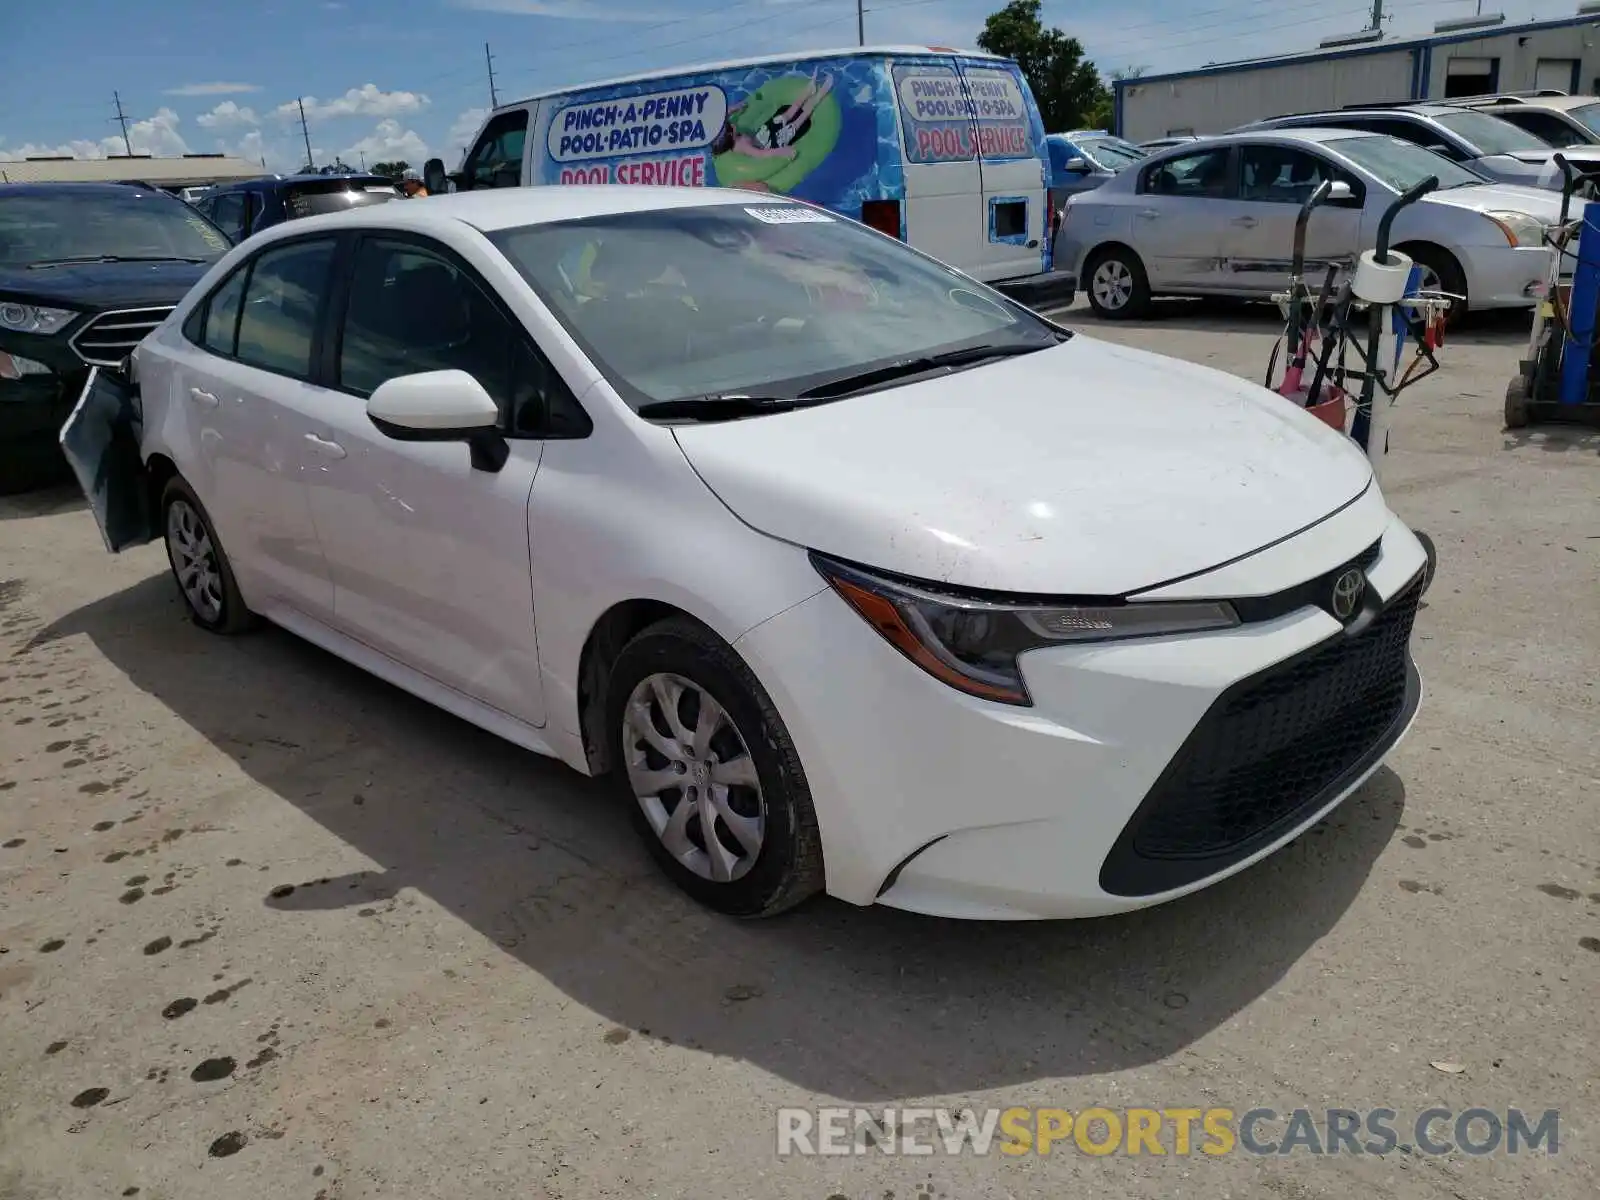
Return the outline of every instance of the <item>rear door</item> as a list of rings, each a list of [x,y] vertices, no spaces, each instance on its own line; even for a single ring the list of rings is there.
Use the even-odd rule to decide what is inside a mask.
[[[1026,82],[1017,67],[988,60],[965,60],[959,64],[972,109],[977,136],[980,180],[983,198],[983,222],[980,229],[981,267],[972,273],[982,280],[1005,280],[1039,274],[1048,268],[1048,216],[1045,191],[1047,163],[1043,124]]]
[[[899,108],[904,161],[905,200],[904,233],[908,244],[980,279],[1000,277],[984,274],[986,241],[979,234],[986,227],[981,174],[977,154],[978,136],[961,75],[952,57],[931,55],[925,58],[895,58],[890,67]]]
[[[1231,222],[1239,218],[1233,148],[1226,145],[1192,151],[1142,167],[1132,214],[1131,245],[1140,256],[1154,291],[1227,290],[1231,287],[1222,270]]]

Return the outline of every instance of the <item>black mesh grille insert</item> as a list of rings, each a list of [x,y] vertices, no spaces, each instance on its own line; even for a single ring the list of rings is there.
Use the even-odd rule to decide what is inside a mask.
[[[1103,868],[1101,885],[1118,894],[1149,894],[1199,878],[1247,855],[1322,804],[1339,783],[1368,764],[1403,714],[1412,680],[1407,647],[1420,596],[1420,579],[1356,634],[1341,634],[1297,657],[1232,686],[1207,712],[1135,814]],[[1148,860],[1167,860],[1167,868],[1150,870],[1147,882],[1135,879],[1158,865]],[[1170,860],[1206,860],[1185,870]]]

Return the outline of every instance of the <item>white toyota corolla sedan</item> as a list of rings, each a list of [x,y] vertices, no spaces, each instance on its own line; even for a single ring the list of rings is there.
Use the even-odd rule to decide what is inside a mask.
[[[1424,549],[1386,504],[1354,444],[1268,391],[1216,371],[1074,335],[893,239],[810,206],[740,191],[575,187],[459,194],[298,221],[251,238],[221,260],[133,356],[131,389],[109,375],[91,385],[63,433],[112,548],[162,537],[183,599],[202,628],[234,634],[262,617],[508,740],[591,773],[613,772],[661,868],[700,901],[736,915],[774,914],[823,889],[849,902],[976,918],[1085,917],[1179,897],[1242,869],[1302,833],[1367,779],[1414,719],[1422,689],[1408,647],[1424,576]]]

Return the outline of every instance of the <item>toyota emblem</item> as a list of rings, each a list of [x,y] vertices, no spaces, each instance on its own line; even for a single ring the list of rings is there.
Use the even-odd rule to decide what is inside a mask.
[[[1361,568],[1350,568],[1337,577],[1333,585],[1331,596],[1331,612],[1339,621],[1348,621],[1353,617],[1360,605],[1366,586],[1366,578]]]

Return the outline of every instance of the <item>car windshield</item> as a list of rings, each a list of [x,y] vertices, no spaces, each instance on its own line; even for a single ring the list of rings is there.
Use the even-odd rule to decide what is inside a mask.
[[[190,206],[168,194],[115,185],[102,191],[19,193],[0,196],[0,267],[24,267],[41,263],[108,258],[211,261],[222,256],[230,246],[225,236]]]
[[[1114,138],[1082,138],[1078,143],[1085,154],[1098,165],[1115,172],[1146,157],[1146,153],[1138,148]]]
[[[1549,154],[1551,147],[1532,134],[1508,122],[1482,112],[1462,111],[1437,117],[1438,123],[1472,144],[1484,155],[1529,153]]]
[[[314,184],[290,190],[286,196],[286,204],[291,216],[296,218],[340,211],[383,203],[400,197],[394,185],[374,184],[339,185],[333,186]]]
[[[1430,176],[1438,177],[1440,189],[1483,183],[1484,179],[1435,153],[1412,143],[1384,135],[1367,134],[1326,140],[1324,146],[1367,171],[1398,192],[1403,192]]]
[[[1566,110],[1566,115],[1577,120],[1592,133],[1600,137],[1600,102],[1595,102],[1574,107]]]
[[[998,355],[1041,349],[1062,341],[1063,333],[974,281],[864,227],[807,205],[754,202],[639,211],[500,230],[489,235],[630,405],[706,397],[795,398],[805,391],[876,372],[889,374],[932,355],[993,351]]]

